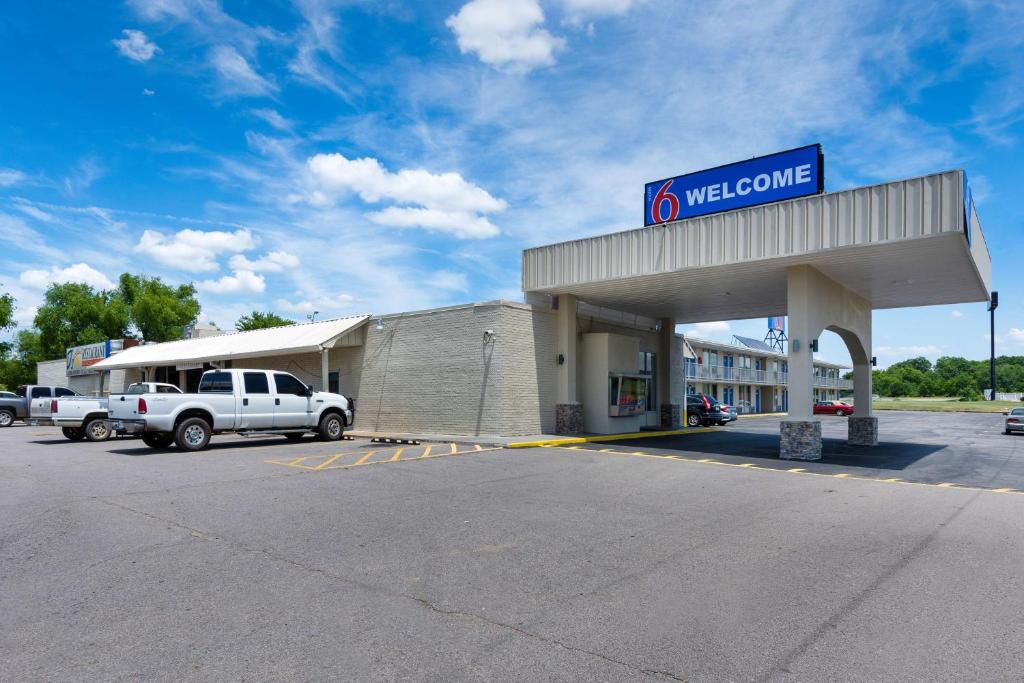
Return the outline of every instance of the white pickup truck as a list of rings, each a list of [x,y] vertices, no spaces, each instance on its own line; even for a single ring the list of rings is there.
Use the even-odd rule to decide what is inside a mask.
[[[108,419],[108,401],[125,400],[125,396],[153,393],[182,393],[176,386],[169,384],[148,382],[130,384],[125,394],[112,394],[110,398],[99,396],[68,396],[51,399],[49,419],[54,426],[61,427],[63,435],[70,440],[79,440],[83,438],[95,442],[107,440],[111,434]]]
[[[183,450],[196,451],[206,448],[214,433],[233,432],[248,436],[259,434],[280,434],[292,440],[300,440],[306,433],[315,432],[324,440],[335,441],[342,438],[344,431],[352,422],[354,405],[351,400],[338,394],[314,391],[292,375],[278,371],[239,369],[209,370],[202,375],[197,393],[182,394],[148,393],[110,401],[108,421],[116,433],[140,433],[144,442],[154,448],[165,448],[174,443]]]

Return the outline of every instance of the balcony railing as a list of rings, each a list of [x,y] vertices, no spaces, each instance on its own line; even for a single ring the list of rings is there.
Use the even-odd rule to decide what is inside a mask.
[[[686,366],[686,376],[688,380],[718,382],[724,382],[772,386],[783,386],[788,384],[788,372],[773,370],[760,370],[748,368],[729,367],[720,365],[688,364]],[[853,381],[840,378],[826,377],[814,375],[814,386],[820,388],[853,389]]]

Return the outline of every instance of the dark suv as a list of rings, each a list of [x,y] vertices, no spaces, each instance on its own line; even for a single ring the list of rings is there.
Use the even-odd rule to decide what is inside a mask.
[[[723,424],[728,419],[723,416],[720,403],[714,399],[703,394],[689,394],[687,398],[687,424],[691,427],[715,424]]]

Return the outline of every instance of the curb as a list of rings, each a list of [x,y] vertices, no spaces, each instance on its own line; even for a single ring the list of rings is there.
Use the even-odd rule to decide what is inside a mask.
[[[640,432],[619,434],[584,436],[532,441],[514,442],[507,444],[507,449],[559,446],[595,442],[627,440],[684,435],[716,431],[710,428],[691,428],[686,429]]]

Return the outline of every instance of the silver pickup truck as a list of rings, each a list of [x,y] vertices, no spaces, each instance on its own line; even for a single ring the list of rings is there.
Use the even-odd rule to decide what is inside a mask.
[[[50,412],[52,399],[71,396],[78,396],[77,392],[65,387],[36,385],[25,385],[17,387],[14,397],[6,397],[0,398],[0,428],[9,427],[17,420],[22,420],[30,424],[52,424]]]
[[[112,394],[109,398],[101,396],[72,396],[51,399],[50,419],[54,425],[62,428],[63,435],[70,440],[79,440],[83,438],[95,442],[107,440],[111,434],[108,418],[108,401],[126,400],[125,396],[138,395],[148,393],[182,393],[176,386],[162,383],[144,382],[129,385],[125,394]]]
[[[206,371],[202,377],[196,394],[147,393],[109,401],[109,419],[111,429],[118,433],[141,434],[144,442],[154,448],[166,448],[173,443],[183,450],[195,451],[207,448],[212,434],[232,432],[248,436],[260,434],[280,434],[291,440],[298,440],[311,431],[328,441],[340,440],[353,418],[353,402],[344,396],[326,392],[316,392],[289,373],[263,370],[231,369]]]

